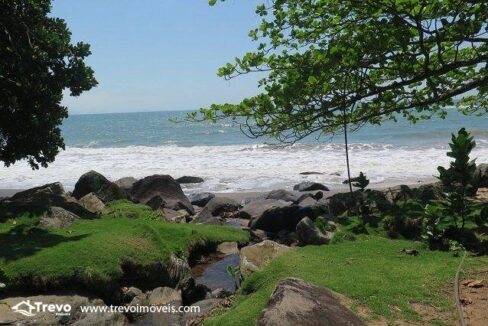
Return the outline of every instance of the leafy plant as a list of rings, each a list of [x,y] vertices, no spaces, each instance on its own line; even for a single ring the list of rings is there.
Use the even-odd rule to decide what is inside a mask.
[[[228,274],[234,281],[236,289],[238,289],[240,286],[241,280],[242,278],[239,267],[240,266],[228,265],[226,269],[226,270]]]
[[[479,173],[476,168],[475,160],[470,160],[470,153],[475,148],[476,144],[469,132],[462,128],[457,135],[452,134],[452,143],[449,145],[451,150],[446,155],[454,159],[447,169],[441,166],[438,167],[439,175],[439,179],[442,183],[444,191],[442,204],[444,208],[445,214],[452,217],[452,222],[455,228],[459,229],[458,223],[460,219],[461,224],[460,228],[462,232],[465,226],[466,218],[474,212],[475,206],[469,196],[476,194],[479,183]]]
[[[475,217],[475,222],[480,228],[488,223],[488,205],[487,205],[481,209],[480,213],[476,216]]]
[[[357,188],[360,188],[360,191],[364,191],[367,186],[368,186],[370,182],[363,172],[360,172],[359,176],[353,179],[354,183],[352,185]]]
[[[443,207],[435,203],[426,205],[424,213],[423,225],[422,238],[429,244],[429,248],[434,249],[439,249],[445,245],[444,240],[444,231],[441,227],[441,223],[445,217]]]

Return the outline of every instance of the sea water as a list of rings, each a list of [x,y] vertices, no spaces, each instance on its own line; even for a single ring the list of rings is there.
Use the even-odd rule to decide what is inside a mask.
[[[279,188],[289,189],[295,184],[302,181],[315,181],[323,183],[336,190],[344,189],[342,182],[346,177],[344,143],[343,136],[339,134],[332,138],[326,136],[319,139],[314,135],[291,146],[281,146],[271,139],[252,139],[243,135],[236,123],[228,120],[215,123],[172,123],[171,119],[182,119],[187,112],[171,112],[122,113],[114,114],[72,115],[61,125],[66,147],[49,167],[33,170],[24,162],[19,162],[9,167],[0,167],[0,189],[22,189],[57,181],[62,182],[68,190],[72,189],[80,175],[90,170],[96,170],[113,180],[128,176],[139,178],[154,174],[169,174],[176,178],[185,175],[201,176],[206,180],[203,184],[185,185],[186,192],[206,191],[223,192],[262,191]],[[387,122],[380,126],[366,126],[350,135],[350,153],[352,174],[357,175],[361,170],[369,177],[373,186],[400,184],[411,184],[435,178],[438,165],[448,165],[449,159],[446,155],[451,133],[465,126],[475,137],[477,146],[473,153],[479,163],[488,162],[488,117],[467,117],[453,111],[445,121],[437,118],[412,125],[406,121]],[[312,171],[322,174],[303,175],[299,173]]]

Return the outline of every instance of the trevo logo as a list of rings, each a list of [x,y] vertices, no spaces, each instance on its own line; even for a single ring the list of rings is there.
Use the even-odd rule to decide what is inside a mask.
[[[12,307],[11,308],[13,311],[29,317],[35,316],[38,313],[43,312],[54,313],[57,315],[69,315],[71,311],[71,305],[67,304],[45,304],[41,302],[32,302],[29,300],[24,300]]]

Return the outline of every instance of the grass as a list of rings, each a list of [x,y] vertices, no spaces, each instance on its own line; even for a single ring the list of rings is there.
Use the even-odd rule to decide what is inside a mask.
[[[359,236],[357,241],[343,241],[327,246],[309,246],[292,250],[276,259],[262,271],[253,274],[245,280],[232,308],[215,317],[208,319],[204,325],[255,325],[273,290],[279,280],[286,277],[297,277],[314,284],[329,288],[353,300],[353,311],[359,306],[365,306],[371,314],[371,318],[383,317],[390,321],[404,320],[416,322],[420,322],[420,316],[411,308],[410,303],[418,303],[435,306],[441,311],[448,312],[453,310],[452,300],[449,294],[452,290],[455,271],[461,259],[453,257],[450,253],[426,250],[421,243],[403,240],[391,240],[374,235],[375,236]],[[488,258],[469,258],[465,263],[468,269],[488,264]],[[414,248],[420,251],[420,255],[416,257],[399,253],[402,248]]]
[[[64,286],[74,280],[81,286],[90,286],[95,287],[120,279],[123,275],[122,263],[129,262],[135,265],[145,266],[159,262],[167,262],[172,254],[182,257],[187,257],[189,247],[193,244],[201,242],[215,243],[225,241],[247,241],[249,233],[230,227],[187,224],[177,224],[163,221],[159,215],[145,206],[137,205],[124,201],[111,203],[108,213],[99,219],[78,221],[66,229],[43,229],[36,226],[38,218],[24,215],[14,219],[10,219],[0,224],[0,281],[6,283],[8,289],[21,289],[27,286],[34,286],[38,289],[49,289]]]

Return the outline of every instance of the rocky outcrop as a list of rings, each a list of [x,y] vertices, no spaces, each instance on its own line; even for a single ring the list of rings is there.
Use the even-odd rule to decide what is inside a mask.
[[[266,211],[273,208],[277,208],[281,207],[290,206],[291,203],[286,201],[271,199],[258,199],[250,202],[242,207],[239,212],[238,217],[245,219],[254,219],[259,217]]]
[[[314,182],[306,181],[298,184],[293,187],[293,190],[300,191],[313,191],[318,190],[329,191],[329,188],[322,184]]]
[[[477,172],[478,172],[480,176],[479,183],[479,187],[488,187],[488,164],[484,163],[482,164],[478,164],[477,167]]]
[[[297,224],[296,232],[298,239],[300,245],[322,245],[327,244],[330,242],[332,235],[331,233],[324,234],[314,223],[310,218],[306,217]]]
[[[202,193],[198,193],[190,194],[188,197],[192,205],[194,205],[200,207],[204,207],[208,202],[214,198],[215,198],[215,194],[206,192]]]
[[[262,269],[266,266],[276,257],[288,251],[290,247],[279,244],[273,241],[267,240],[263,240],[265,241],[249,246],[245,247],[240,250],[240,272],[243,277],[246,277],[252,273],[258,271]]]
[[[199,177],[191,176],[184,176],[177,179],[176,180],[178,183],[183,184],[190,184],[203,183],[204,181],[204,179]]]
[[[122,313],[110,312],[87,313],[80,310],[80,306],[105,306],[104,302],[99,299],[91,299],[76,295],[70,296],[44,295],[40,296],[20,297],[13,297],[4,299],[0,301],[0,324],[25,325],[76,325],[80,326],[85,325],[116,326],[128,325],[128,321]],[[62,307],[60,316],[55,313],[47,311],[37,311],[37,309],[30,309],[34,302],[41,302],[44,304],[53,304]],[[23,314],[15,312],[12,308],[20,304],[18,308],[35,314],[35,316],[24,316]],[[69,305],[69,313],[65,313],[67,309],[65,305]]]
[[[351,193],[338,193],[328,198],[328,205],[330,212],[333,216],[337,216],[342,214],[349,210],[353,209],[358,206],[362,203],[368,203],[369,208],[372,212],[385,211],[392,207],[392,203],[388,201],[384,193],[380,191],[367,189],[369,190],[363,191],[354,191],[351,198]]]
[[[261,314],[257,324],[260,326],[293,326],[297,325],[308,326],[324,325],[345,326],[366,326],[363,322],[346,307],[342,305],[338,299],[336,299],[330,290],[312,285],[295,278],[287,278],[280,281],[273,292],[270,299]]]
[[[153,209],[162,208],[168,208],[177,211],[184,208],[188,213],[193,214],[194,210],[190,202],[183,192],[179,184],[170,175],[152,175],[144,178],[134,183],[130,193],[133,199],[141,203],[150,205]]]
[[[52,216],[52,207],[56,207],[61,208],[81,218],[94,218],[98,216],[86,209],[73,198],[68,196],[64,191],[63,186],[59,183],[53,183],[20,192],[8,199],[2,201],[3,213],[7,216],[13,216],[24,213],[31,213],[37,215],[48,214],[45,216]],[[58,211],[58,209],[53,210]]]
[[[105,205],[94,193],[90,193],[78,200],[79,204],[89,211],[95,214],[101,214],[105,213],[107,209]]]
[[[128,198],[127,197],[126,193],[114,183],[110,181],[105,177],[101,174],[95,171],[89,171],[81,176],[75,185],[73,195],[76,199],[80,199],[86,195],[90,193],[94,193],[99,199],[106,203],[115,200]]]

